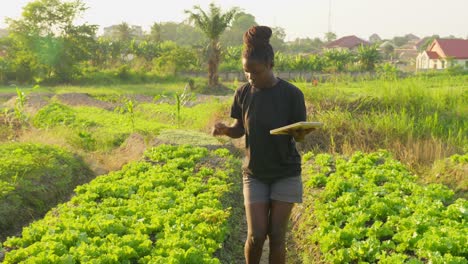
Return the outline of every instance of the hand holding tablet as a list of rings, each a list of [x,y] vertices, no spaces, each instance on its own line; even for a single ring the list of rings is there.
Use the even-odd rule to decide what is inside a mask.
[[[296,141],[302,141],[307,134],[314,130],[323,126],[323,123],[319,122],[298,122],[293,124],[292,124],[271,130],[270,129],[270,134],[273,135],[290,135],[294,137]]]

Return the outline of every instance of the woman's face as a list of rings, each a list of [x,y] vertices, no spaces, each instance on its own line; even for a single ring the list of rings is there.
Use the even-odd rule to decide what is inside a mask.
[[[243,58],[242,60],[244,72],[247,79],[252,86],[256,88],[266,88],[272,85],[272,67],[262,62],[255,60]]]

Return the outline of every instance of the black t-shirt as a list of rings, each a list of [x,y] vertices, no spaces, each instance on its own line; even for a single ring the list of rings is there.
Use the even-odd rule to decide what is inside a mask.
[[[306,111],[303,92],[295,86],[281,79],[280,78],[276,85],[270,88],[262,89],[254,88],[248,83],[237,89],[231,109],[231,117],[242,121],[245,131],[246,156],[243,166],[243,172],[247,175],[268,183],[283,178],[297,176],[301,175],[301,158],[296,148],[295,141],[291,135],[270,135],[270,130],[301,121],[306,121]]]

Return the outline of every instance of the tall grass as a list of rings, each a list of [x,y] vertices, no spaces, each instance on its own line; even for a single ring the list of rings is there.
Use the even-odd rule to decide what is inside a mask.
[[[312,148],[318,144],[324,151],[352,152],[356,150],[365,150],[370,151],[382,148],[393,150],[398,157],[411,159],[407,163],[414,163],[431,164],[434,160],[443,158],[456,153],[467,153],[468,146],[468,75],[455,76],[443,75],[441,76],[418,76],[394,81],[384,80],[366,80],[351,82],[344,80],[320,84],[316,87],[306,83],[296,83],[304,91],[309,111],[309,119],[321,121],[326,123],[321,135],[315,134],[309,137],[305,147]]]

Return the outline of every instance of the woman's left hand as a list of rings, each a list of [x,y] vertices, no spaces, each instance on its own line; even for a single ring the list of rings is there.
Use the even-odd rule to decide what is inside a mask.
[[[300,142],[304,140],[305,136],[316,129],[317,128],[307,128],[309,129],[292,130],[288,133],[292,136],[293,136],[296,142]]]

